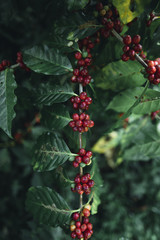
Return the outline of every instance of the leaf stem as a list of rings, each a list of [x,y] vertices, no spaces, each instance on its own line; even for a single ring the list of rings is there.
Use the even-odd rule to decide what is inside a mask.
[[[81,150],[82,146],[82,133],[79,133],[79,147]],[[83,204],[83,194],[80,194],[80,210],[82,208]],[[79,96],[82,91],[83,93],[83,88],[82,84],[79,84]],[[83,169],[84,168],[80,167],[80,176],[84,175],[83,174]],[[82,216],[80,213],[80,222],[82,222]],[[81,113],[82,111],[80,108],[79,112]]]
[[[11,65],[10,68],[13,69],[19,67],[20,65],[18,62],[17,64]]]

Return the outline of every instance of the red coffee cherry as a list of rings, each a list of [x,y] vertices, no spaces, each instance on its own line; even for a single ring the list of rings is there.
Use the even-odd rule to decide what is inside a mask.
[[[82,54],[80,52],[76,52],[75,54],[75,58],[78,60],[80,60],[82,58]]]
[[[94,181],[93,180],[89,180],[88,182],[88,186],[92,188],[94,185]]]
[[[75,222],[76,221],[79,219],[80,215],[78,212],[76,212],[72,214],[72,218]]]
[[[83,220],[83,221],[84,224],[88,224],[89,222],[89,218],[88,217],[84,217]]]
[[[79,228],[81,227],[81,222],[79,221],[76,222],[76,227]]]
[[[87,175],[83,175],[80,180],[83,184],[87,183],[88,181],[89,180]]]
[[[71,234],[71,236],[74,240],[77,236],[75,232],[74,230]]]
[[[75,161],[72,162],[73,167],[77,168],[78,166],[79,168],[79,163]]]
[[[79,151],[79,155],[82,156],[84,156],[86,154],[86,150],[83,148],[82,147]]]
[[[81,231],[83,232],[87,229],[87,225],[83,223],[81,226]]]
[[[92,230],[93,226],[91,223],[88,223],[87,226],[88,230]]]
[[[90,215],[90,211],[88,209],[84,208],[83,211],[82,211],[85,217],[89,217]]]
[[[121,57],[122,61],[128,61],[129,60],[129,56],[128,55],[127,56],[125,52]]]
[[[128,35],[123,38],[123,43],[126,45],[130,45],[132,41],[132,39],[130,35]]]
[[[132,39],[132,43],[134,44],[138,44],[139,43],[141,39],[140,35],[135,35]]]
[[[75,112],[72,116],[72,117],[74,121],[78,121],[79,119],[79,115],[76,113]]]

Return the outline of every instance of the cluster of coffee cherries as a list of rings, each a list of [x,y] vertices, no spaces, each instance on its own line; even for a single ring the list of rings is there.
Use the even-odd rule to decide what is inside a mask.
[[[83,113],[79,114],[75,113],[72,116],[72,118],[73,120],[69,122],[69,126],[74,130],[72,131],[86,132],[90,129],[88,128],[92,128],[94,125],[94,121],[90,120],[90,116],[87,114]]]
[[[100,16],[102,16],[101,21],[101,22],[104,26],[105,27],[100,30],[101,34],[104,38],[108,38],[111,34],[112,29],[114,28],[118,33],[122,32],[123,28],[122,24],[121,23],[119,18],[119,14],[118,10],[114,7],[110,7],[107,5],[103,6],[103,3],[99,2],[96,6],[96,10],[98,11]]]
[[[91,189],[94,185],[94,180],[91,179],[91,175],[88,173],[85,174],[81,176],[79,175],[81,174],[77,174],[74,180],[74,184],[75,183],[73,187],[70,189],[74,192],[76,192],[80,194],[80,195],[84,193],[87,195],[89,195],[91,193]]]
[[[83,85],[84,86],[88,85],[91,81],[91,77],[88,72],[88,66],[90,66],[91,62],[91,54],[86,51],[84,52],[83,53],[83,54],[79,52],[76,52],[75,54],[75,58],[77,61],[77,66],[73,71],[73,76],[71,78],[71,82],[74,83],[79,83]],[[92,47],[92,46],[93,45],[89,46]]]
[[[146,25],[149,27],[154,19],[155,17],[155,16],[154,12],[151,12],[149,16],[149,20],[148,18]]]
[[[81,94],[80,92],[80,96],[75,96],[71,97],[71,98],[70,100],[73,105],[73,108],[76,109],[88,110],[89,108],[89,106],[92,102],[92,98],[87,96],[87,93],[86,92],[82,92]]]
[[[149,81],[153,84],[156,85],[160,83],[160,58],[158,58],[154,61],[147,60],[145,61],[148,65],[147,69],[146,67],[146,73],[147,71]]]
[[[22,54],[21,52],[17,52],[17,58],[16,62],[20,64],[18,65],[25,70],[28,71],[30,71],[30,69],[24,64]]]
[[[123,43],[126,45],[123,47],[123,51],[124,53],[121,57],[122,60],[124,61],[128,61],[129,59],[131,60],[135,60],[135,54],[141,53],[142,51],[142,45],[140,43],[141,38],[140,35],[135,35],[132,39],[130,35],[125,35],[127,36],[123,37]]]
[[[71,236],[74,239],[87,240],[92,237],[93,231],[93,226],[89,221],[89,219],[91,207],[88,203],[83,209],[81,213],[77,212],[73,213],[72,216],[72,220],[70,224]],[[82,218],[82,221],[80,221],[80,218]]]
[[[91,151],[87,151],[83,148],[81,148],[78,153],[78,156],[76,156],[73,162],[73,165],[76,169],[79,165],[79,164],[83,163],[87,165],[90,165],[91,163],[92,152]]]
[[[0,64],[0,71],[3,71],[4,70],[11,65],[10,61],[6,60],[3,60]]]

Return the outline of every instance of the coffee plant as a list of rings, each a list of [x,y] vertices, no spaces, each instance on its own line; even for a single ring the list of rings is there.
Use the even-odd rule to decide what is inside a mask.
[[[106,0],[102,1],[90,0],[77,1],[69,0],[55,2],[50,0],[19,2],[15,0],[11,2],[7,0],[1,4],[2,17],[0,34],[3,40],[1,44],[0,83],[0,134],[1,208],[0,231],[2,240],[13,239],[60,239],[75,239],[86,240],[90,239],[123,240],[158,240],[160,233],[159,225],[160,221],[160,149],[159,145],[160,127],[160,41],[160,6],[159,1],[143,0],[130,1]]]

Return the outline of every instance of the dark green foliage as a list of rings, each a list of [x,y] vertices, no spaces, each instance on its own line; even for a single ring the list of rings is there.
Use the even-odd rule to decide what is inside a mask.
[[[95,1],[77,1],[71,0],[59,1],[43,0],[30,1],[6,0],[1,3],[0,8],[1,12],[0,31],[1,39],[0,52],[1,60],[6,58],[16,64],[16,52],[23,50],[25,63],[32,71],[27,73],[21,69],[16,69],[13,75],[13,69],[7,69],[0,74],[0,187],[0,232],[1,240],[15,239],[20,240],[41,240],[48,239],[55,240],[70,239],[68,228],[71,209],[77,209],[79,205],[79,199],[70,190],[70,182],[74,180],[76,170],[72,166],[72,161],[79,149],[78,142],[78,134],[73,132],[67,125],[71,118],[73,111],[68,100],[78,92],[76,86],[70,83],[70,79],[75,63],[73,57],[74,51],[79,51],[78,40],[95,33],[101,26],[101,22],[96,19],[93,14]],[[160,152],[159,143],[160,129],[159,116],[152,120],[149,113],[160,109],[160,86],[150,86],[143,75],[142,66],[134,62],[123,63],[120,59],[122,53],[121,44],[114,37],[108,39],[100,38],[100,44],[96,45],[92,52],[93,58],[93,66],[89,71],[93,78],[91,84],[87,88],[87,94],[93,98],[93,103],[90,107],[89,113],[95,122],[95,128],[83,135],[83,147],[89,150],[93,147],[98,146],[94,153],[93,166],[88,166],[84,169],[87,173],[90,169],[96,183],[93,190],[92,211],[95,215],[90,219],[94,226],[93,240],[159,240],[160,232],[160,194],[159,190],[160,184]],[[147,54],[148,59],[154,59],[159,56],[159,19],[154,20],[149,29],[145,27],[147,16],[152,10],[159,11],[158,1],[153,2],[146,6],[150,1],[135,1],[138,7],[129,17],[138,16],[138,20],[129,27],[125,26],[124,32],[132,36],[139,33],[142,38],[143,47]],[[128,16],[120,14],[122,21],[128,23]],[[123,121],[129,116],[129,123]],[[127,10],[132,1],[128,1]],[[113,1],[116,6],[120,1]],[[123,112],[123,117],[118,116]],[[33,216],[37,220],[33,222]],[[27,212],[25,208],[26,201]]]

